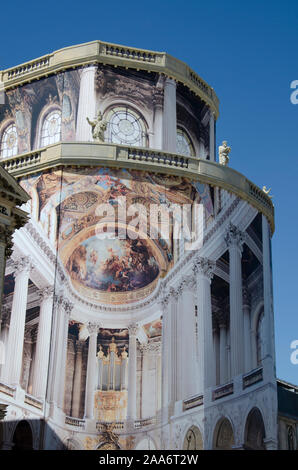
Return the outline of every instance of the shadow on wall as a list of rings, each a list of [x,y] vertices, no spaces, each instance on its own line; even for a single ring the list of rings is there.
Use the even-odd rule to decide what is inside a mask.
[[[67,450],[68,448],[61,440],[49,425],[43,420],[22,419],[24,420],[12,421],[0,421],[0,450],[10,450],[14,451],[33,450]]]

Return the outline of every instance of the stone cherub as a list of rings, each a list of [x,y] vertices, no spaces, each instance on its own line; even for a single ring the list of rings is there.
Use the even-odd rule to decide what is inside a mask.
[[[223,141],[221,146],[218,147],[219,155],[219,163],[222,165],[227,166],[229,162],[229,154],[231,150],[231,147],[227,146],[227,141]]]
[[[98,111],[97,117],[92,121],[87,117],[87,121],[92,128],[92,134],[94,141],[104,143],[104,132],[106,131],[107,127],[107,123],[103,118],[101,111]]]

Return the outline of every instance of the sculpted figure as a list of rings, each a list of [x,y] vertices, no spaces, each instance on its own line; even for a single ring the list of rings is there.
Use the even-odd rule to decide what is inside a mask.
[[[103,143],[104,141],[104,133],[106,130],[107,126],[107,122],[103,119],[101,111],[98,111],[98,114],[96,118],[92,121],[87,117],[87,121],[90,125],[92,128],[92,134],[94,141],[100,142]]]
[[[229,162],[229,154],[231,150],[231,147],[227,146],[227,141],[223,141],[221,147],[220,145],[218,149],[219,151],[219,163],[222,165],[227,166]]]
[[[115,338],[113,336],[111,342],[109,345],[109,351],[110,353],[113,352],[116,354],[117,354],[117,347],[115,342]]]
[[[103,359],[104,355],[104,350],[103,352],[102,347],[100,344],[99,349],[99,350],[97,354],[98,359]]]
[[[267,189],[266,186],[262,186],[264,187],[262,189],[265,194],[270,198],[272,198],[272,195],[269,194],[271,190],[271,188]]]

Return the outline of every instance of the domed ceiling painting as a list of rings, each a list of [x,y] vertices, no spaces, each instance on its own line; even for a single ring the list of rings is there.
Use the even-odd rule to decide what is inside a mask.
[[[37,216],[46,234],[57,247],[59,259],[76,293],[95,302],[115,304],[123,304],[143,299],[153,291],[160,277],[164,277],[174,264],[173,219],[167,224],[172,205],[181,207],[185,204],[192,205],[194,201],[203,203],[208,217],[212,217],[213,211],[212,199],[209,186],[180,177],[155,174],[143,171],[97,167],[83,167],[81,168],[62,168],[38,174],[22,180],[22,184],[26,191],[30,193]],[[145,208],[145,223],[142,230],[144,236],[131,237],[131,226],[129,217],[119,224],[119,214],[124,212],[127,216],[127,208],[137,204]],[[113,209],[114,216],[114,236],[98,236],[98,229],[103,223],[103,214],[98,214],[98,208],[103,204]],[[160,208],[159,220],[152,225],[149,215],[153,204]],[[112,219],[106,216],[105,221],[106,232],[111,232]],[[126,237],[119,237],[119,230],[126,230]]]

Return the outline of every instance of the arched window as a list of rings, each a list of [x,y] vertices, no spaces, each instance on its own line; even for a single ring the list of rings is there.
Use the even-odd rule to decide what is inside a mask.
[[[14,124],[10,124],[4,131],[1,140],[1,157],[4,158],[10,157],[16,155],[18,151],[18,139],[16,127]]]
[[[265,346],[264,325],[264,312],[261,312],[258,319],[257,330],[256,334],[257,350],[257,366],[261,366],[262,365],[262,361],[265,355]]]
[[[146,125],[141,115],[127,106],[118,106],[111,109],[106,116],[107,126],[106,137],[106,141],[113,143],[134,146],[146,147],[148,144],[148,139]]]
[[[179,128],[177,128],[177,136],[176,145],[177,153],[189,156],[194,156],[195,154],[193,145],[188,135],[183,129]]]
[[[43,147],[60,141],[61,137],[61,112],[58,110],[54,110],[47,115],[44,120],[42,126],[40,140],[40,146]]]

